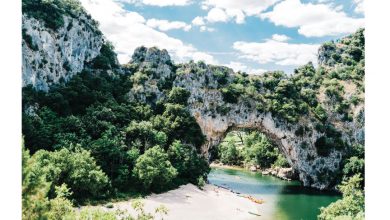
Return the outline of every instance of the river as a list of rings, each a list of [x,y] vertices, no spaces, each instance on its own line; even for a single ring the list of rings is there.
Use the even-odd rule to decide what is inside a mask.
[[[255,215],[253,219],[272,220],[316,220],[320,207],[326,206],[340,198],[340,195],[328,192],[324,192],[307,188],[301,186],[300,182],[296,181],[285,181],[272,176],[268,176],[244,170],[221,168],[212,168],[208,178],[211,184],[226,187],[236,192],[247,195],[250,195],[258,199],[264,200],[266,202],[258,206],[258,213],[262,216],[256,217]]]

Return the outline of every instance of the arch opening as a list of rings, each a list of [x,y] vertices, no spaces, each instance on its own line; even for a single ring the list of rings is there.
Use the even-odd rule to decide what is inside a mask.
[[[286,158],[283,151],[269,138],[263,133],[255,129],[245,129],[235,128],[227,131],[225,136],[217,146],[210,150],[210,162],[221,162],[227,165],[237,165],[246,167],[251,166],[259,166],[262,168],[270,168],[276,166],[277,162],[279,163],[281,167],[291,167]]]

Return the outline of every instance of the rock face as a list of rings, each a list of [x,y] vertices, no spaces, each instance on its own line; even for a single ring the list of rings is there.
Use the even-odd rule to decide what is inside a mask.
[[[156,47],[148,48],[142,46],[137,48],[134,52],[131,61],[123,68],[132,74],[131,79],[134,85],[129,94],[131,100],[135,99],[136,100],[153,104],[158,100],[165,96],[164,89],[170,88],[175,77],[174,67],[171,61],[171,59],[167,51],[158,49]]]
[[[264,175],[271,175],[275,176],[284,180],[291,180],[296,179],[296,174],[292,168],[283,168],[277,167],[275,168],[270,168],[265,170],[261,172]]]
[[[55,31],[46,27],[43,22],[23,14],[22,21],[22,29],[23,33],[22,50],[23,55],[22,62],[22,78],[23,86],[31,84],[35,89],[47,91],[50,85],[56,84],[61,81],[66,81],[74,75],[82,71],[86,62],[89,62],[100,53],[100,49],[103,43],[103,36],[92,21],[84,15],[80,15],[77,19],[70,17],[64,15],[64,26]]]
[[[189,63],[182,66],[177,71],[177,75],[173,85],[187,89],[191,95],[188,101],[188,108],[195,118],[207,139],[207,143],[202,148],[203,153],[207,156],[210,150],[221,142],[229,131],[240,128],[244,128],[257,130],[265,134],[278,146],[280,150],[286,157],[289,163],[295,172],[299,174],[299,178],[304,185],[320,189],[324,189],[332,187],[337,173],[340,169],[343,152],[335,149],[325,156],[319,154],[315,146],[316,141],[325,134],[315,128],[316,124],[314,118],[306,117],[301,117],[297,123],[288,123],[275,116],[270,112],[264,111],[259,111],[256,107],[256,101],[241,96],[236,103],[228,103],[224,101],[223,95],[218,87],[219,83],[215,73],[218,72],[225,72],[228,86],[233,80],[233,71],[225,67],[206,65],[202,63]],[[329,108],[327,110],[329,117],[329,123],[333,124],[341,131],[343,140],[349,144],[360,143],[364,142],[364,107],[362,104],[354,107],[354,120],[346,122],[341,119],[340,115]],[[298,131],[302,126],[311,132],[303,132],[303,134],[297,135]]]

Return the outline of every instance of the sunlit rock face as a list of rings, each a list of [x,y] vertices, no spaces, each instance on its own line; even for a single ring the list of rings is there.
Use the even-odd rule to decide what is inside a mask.
[[[151,104],[155,104],[159,100],[165,96],[164,90],[168,89],[172,87],[172,83],[175,77],[175,68],[166,49],[161,50],[155,47],[147,48],[142,46],[135,49],[130,62],[124,66],[125,71],[129,74],[133,85],[129,93],[129,97],[131,100],[135,100]]]
[[[203,153],[208,156],[210,150],[221,142],[229,131],[239,128],[246,128],[260,131],[268,136],[278,147],[285,156],[295,172],[299,173],[299,178],[304,185],[320,189],[333,188],[335,177],[340,170],[341,162],[344,152],[337,150],[333,150],[326,156],[320,156],[316,151],[315,142],[325,134],[315,129],[315,118],[311,116],[301,117],[297,123],[289,123],[275,116],[270,112],[259,111],[256,107],[257,102],[247,97],[239,97],[236,103],[229,103],[225,102],[222,94],[219,89],[221,86],[215,76],[215,72],[222,71],[228,72],[226,86],[233,81],[233,71],[225,67],[219,67],[207,65],[200,63],[189,63],[181,66],[177,71],[177,75],[173,85],[183,87],[190,91],[191,96],[188,101],[188,108],[198,123],[203,133],[206,137],[207,141],[202,148]],[[341,120],[338,114],[327,109],[329,116],[329,123],[333,123],[341,133],[344,141],[349,144],[360,143],[364,143],[364,105],[357,105],[355,109],[354,119],[350,122],[345,122]],[[304,126],[307,131],[301,134],[298,130]]]
[[[64,25],[55,31],[46,27],[42,21],[23,15],[22,20],[23,39],[22,44],[22,78],[23,86],[32,85],[35,89],[47,91],[49,86],[62,81],[65,82],[73,76],[83,70],[85,63],[88,63],[100,53],[100,49],[103,43],[103,37],[95,24],[90,19],[81,14],[77,19],[64,16]]]

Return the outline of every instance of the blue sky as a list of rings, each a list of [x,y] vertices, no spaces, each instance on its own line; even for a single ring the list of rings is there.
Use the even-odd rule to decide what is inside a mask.
[[[125,63],[129,61],[135,48],[142,45],[151,46],[167,49],[176,63],[185,62],[189,60],[203,60],[209,63],[230,66],[236,71],[240,70],[255,74],[268,70],[283,70],[290,74],[293,69],[310,61],[316,62],[316,53],[319,45],[326,41],[339,38],[353,32],[364,25],[363,0],[260,0],[164,0],[81,0],[84,6],[94,19],[99,21],[101,29],[108,40],[112,41],[116,48],[120,62]]]

